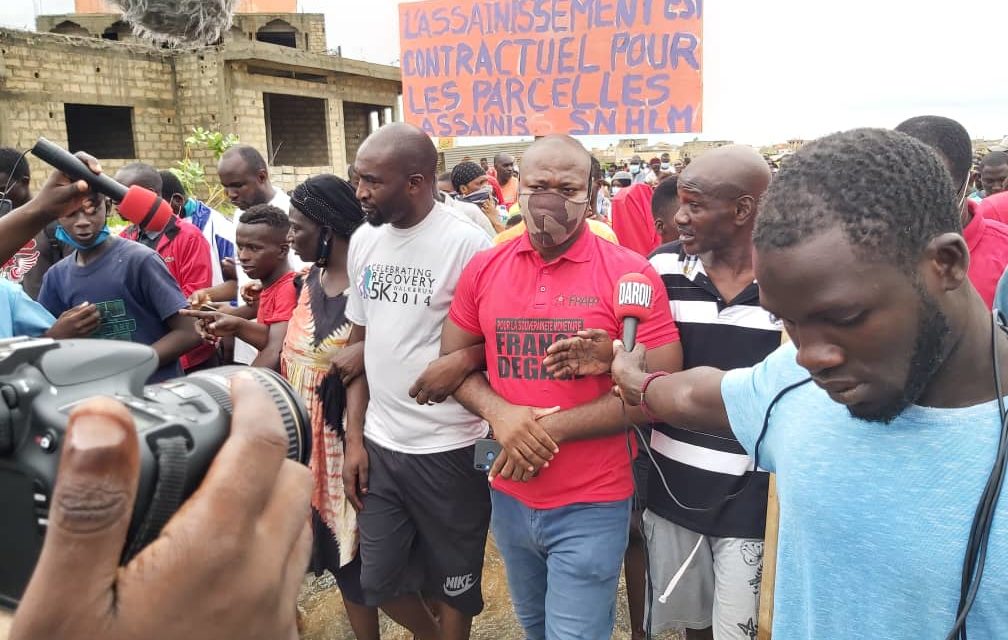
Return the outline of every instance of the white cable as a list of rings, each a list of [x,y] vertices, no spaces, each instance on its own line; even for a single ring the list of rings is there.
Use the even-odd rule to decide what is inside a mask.
[[[702,543],[704,542],[705,536],[701,535],[688,557],[676,573],[672,578],[663,594],[658,599],[660,603],[665,604],[672,593],[691,564]]]

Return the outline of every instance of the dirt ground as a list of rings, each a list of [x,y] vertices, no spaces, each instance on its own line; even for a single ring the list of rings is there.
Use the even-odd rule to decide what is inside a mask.
[[[491,539],[488,543],[483,580],[483,592],[486,605],[482,614],[474,620],[472,640],[521,640],[523,635],[514,615],[510,600],[502,561]],[[327,575],[317,580],[313,578],[306,579],[299,603],[304,615],[302,640],[355,640],[345,616],[339,594],[331,577]],[[616,626],[612,640],[630,640],[624,587],[621,580]],[[382,640],[411,640],[411,635],[383,616],[382,623]],[[0,610],[0,639],[6,640],[9,633],[9,616]],[[679,640],[680,636],[672,632],[654,640]]]
[[[483,592],[485,608],[482,614],[475,619],[471,636],[472,640],[522,640],[523,633],[515,618],[511,604],[503,564],[491,537],[488,542],[483,579]],[[317,581],[311,578],[306,581],[300,600],[300,605],[304,614],[302,640],[355,640],[346,619],[339,594],[329,574]],[[612,640],[630,640],[630,635],[624,586],[621,579],[616,626]],[[382,640],[411,640],[411,635],[390,620],[382,616]],[[654,638],[656,640],[679,640],[679,635],[672,633]]]

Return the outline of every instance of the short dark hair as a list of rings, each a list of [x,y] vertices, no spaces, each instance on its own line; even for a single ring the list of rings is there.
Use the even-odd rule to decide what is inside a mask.
[[[173,195],[178,194],[187,197],[188,195],[180,179],[170,170],[158,171],[162,181],[161,197],[166,200],[170,200]]]
[[[856,129],[830,135],[805,145],[791,156],[776,175],[767,192],[753,232],[754,246],[760,251],[793,247],[832,228],[840,228],[852,247],[867,259],[888,262],[911,274],[928,242],[944,232],[961,232],[960,214],[950,174],[934,152],[923,143],[903,133],[879,129]]]
[[[980,163],[981,168],[985,167],[1002,166],[1008,163],[1008,153],[1001,151],[992,151],[983,157]]]
[[[130,173],[136,178],[132,183],[148,189],[157,193],[161,193],[163,186],[162,179],[156,168],[151,165],[140,162],[132,162],[123,166],[119,171]]]
[[[666,219],[668,213],[667,208],[678,201],[677,184],[678,180],[678,176],[674,175],[662,180],[655,189],[652,197],[651,206],[651,210],[653,218],[658,219]]]
[[[249,170],[256,172],[268,170],[266,161],[262,155],[256,148],[246,144],[240,144],[231,147],[225,151],[225,155],[230,155],[237,154],[242,158]]]
[[[263,224],[268,226],[280,233],[286,235],[290,227],[290,223],[288,215],[280,209],[270,204],[258,204],[250,207],[243,212],[239,219],[239,223],[250,225]]]
[[[17,181],[30,179],[30,170],[27,160],[22,156],[22,152],[10,147],[0,147],[0,173],[6,174],[12,183]],[[0,184],[0,189],[4,186]]]
[[[959,188],[969,178],[972,166],[972,144],[967,130],[957,121],[940,116],[927,115],[911,118],[897,125],[896,130],[914,137],[936,150],[949,165],[954,185]]]

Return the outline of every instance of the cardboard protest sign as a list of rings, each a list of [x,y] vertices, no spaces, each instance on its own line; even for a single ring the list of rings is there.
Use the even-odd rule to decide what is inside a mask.
[[[702,0],[492,0],[486,1],[432,0],[400,4],[400,37],[405,119],[438,137],[543,135],[553,133],[617,135],[700,132],[702,108]]]

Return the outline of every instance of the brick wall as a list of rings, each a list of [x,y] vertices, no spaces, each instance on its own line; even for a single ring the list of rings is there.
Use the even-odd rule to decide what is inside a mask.
[[[233,99],[229,92],[227,78],[223,71],[223,60],[219,49],[209,48],[196,53],[178,55],[175,59],[175,75],[176,99],[181,140],[188,136],[193,128],[200,127],[209,130],[219,130],[226,133],[237,133],[237,117],[233,108]],[[216,182],[216,161],[211,151],[195,149],[190,159],[203,163],[208,182]]]
[[[61,145],[68,144],[64,107],[65,103],[133,107],[133,133],[135,144],[135,158],[101,158],[104,170],[111,173],[127,162],[139,160],[164,168],[180,156],[182,146],[176,116],[171,58],[157,50],[123,45],[111,46],[103,41],[56,35],[0,30],[0,144],[22,149],[29,148],[39,136],[44,136]],[[38,189],[49,172],[50,167],[28,155],[33,177],[33,186]]]
[[[327,130],[328,110],[327,101],[323,99],[282,94],[264,93],[264,105],[269,137],[268,156],[272,164],[299,166],[324,166],[330,164]]]
[[[325,128],[319,124],[311,128],[318,145],[324,141],[328,148],[329,164],[307,167],[312,170],[320,168],[345,177],[347,164],[367,134],[367,122],[365,113],[362,130],[359,117],[347,116],[344,109],[346,101],[361,101],[386,106],[395,105],[399,87],[396,82],[347,74],[335,74],[323,83],[251,73],[243,63],[229,63],[226,74],[230,88],[228,94],[233,105],[235,132],[239,134],[243,142],[254,146],[267,156],[266,123],[263,96],[266,93],[322,99],[327,101]],[[285,173],[270,169],[276,183],[286,189],[300,182],[295,176],[305,174],[302,166],[295,172]],[[278,165],[288,164],[282,157]]]
[[[306,31],[308,38],[308,44],[307,49],[312,52],[319,53],[325,53],[327,50],[327,46],[324,16],[320,14],[315,14],[308,22]]]
[[[348,156],[352,157],[367,134],[367,113],[351,105],[367,104],[369,110],[394,105],[401,86],[397,81],[368,76],[368,66],[359,63],[361,75],[318,69],[322,82],[250,72],[246,62],[225,60],[225,49],[213,47],[183,53],[97,39],[0,29],[0,144],[26,149],[41,135],[61,145],[68,144],[64,108],[65,103],[133,107],[134,158],[101,158],[104,170],[112,174],[125,163],[140,160],[165,170],[183,157],[185,136],[196,126],[235,134],[267,155],[267,134],[263,94],[268,93],[325,100],[326,109],[301,128],[296,146],[304,153],[279,157],[278,166],[271,168],[276,185],[287,190],[311,175],[327,171],[345,176]],[[210,152],[196,151],[192,159],[203,162],[209,183],[216,180],[216,164]],[[41,186],[50,169],[29,155],[35,189]],[[299,52],[302,69],[316,56]],[[345,114],[344,102],[352,106]]]
[[[346,138],[347,156],[347,162],[352,163],[360,146],[369,134],[370,128],[370,112],[375,108],[370,105],[346,101],[343,104],[344,130]]]

